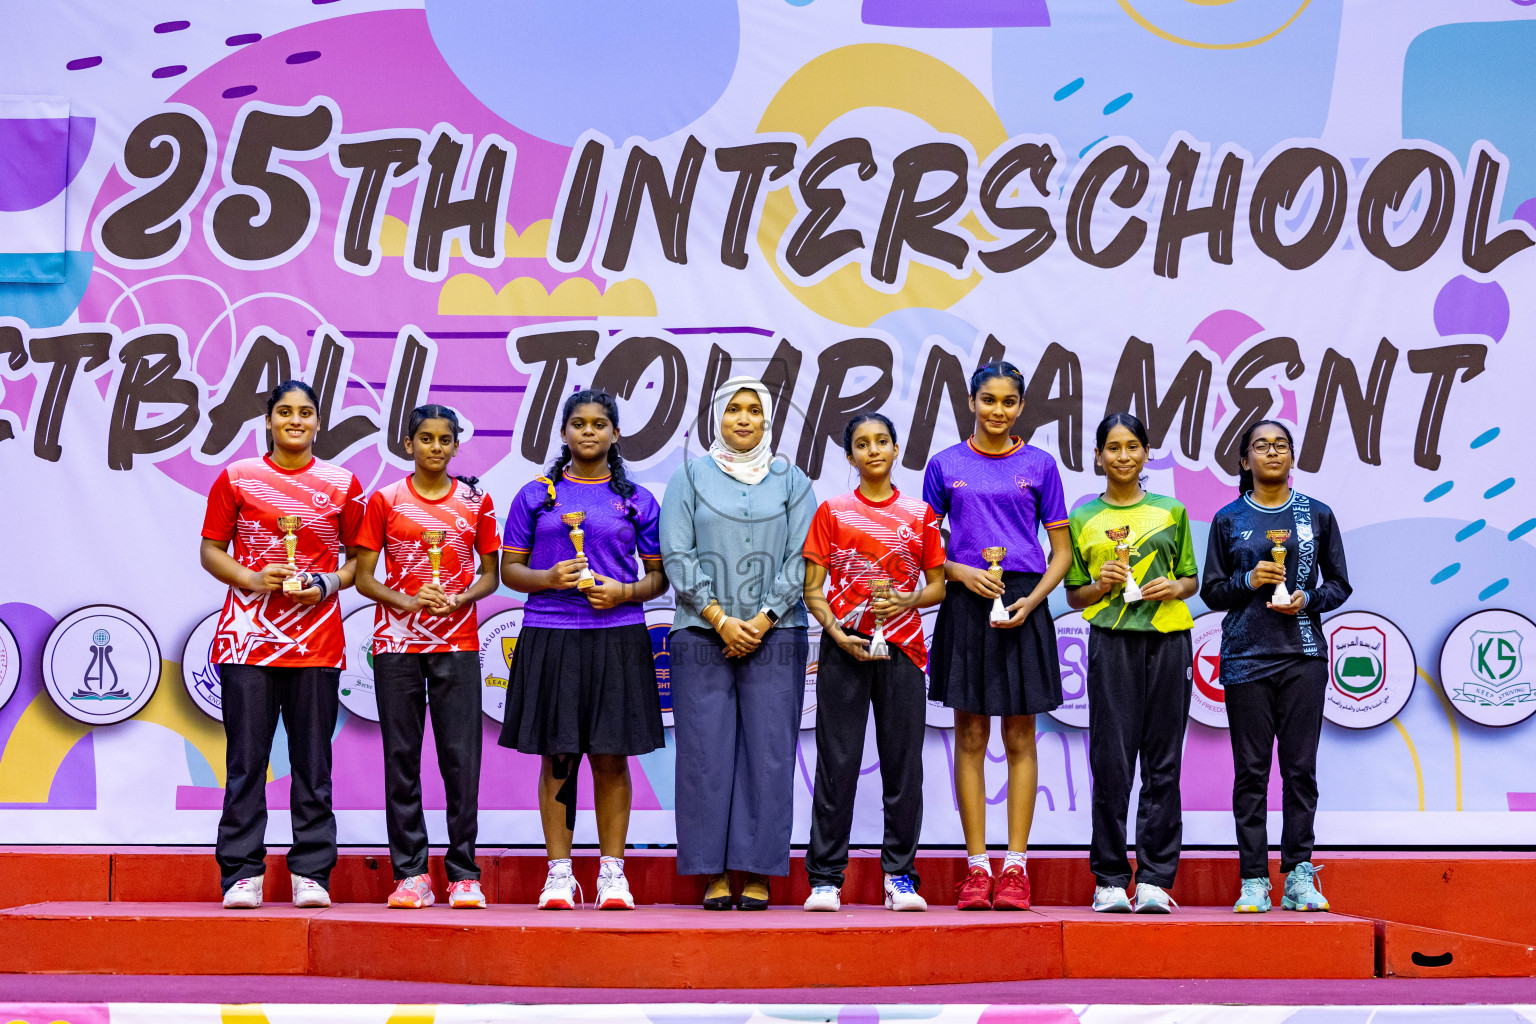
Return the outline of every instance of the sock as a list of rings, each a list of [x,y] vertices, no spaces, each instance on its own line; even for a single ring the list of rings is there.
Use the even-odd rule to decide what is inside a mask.
[[[991,873],[990,860],[986,853],[968,856],[968,868],[981,868],[987,871],[990,876]]]
[[[548,864],[550,874],[572,874],[572,861],[568,856],[567,858],[549,859]]]
[[[600,875],[604,876],[623,875],[624,858],[620,857],[601,856],[600,861]]]
[[[1022,869],[1026,868],[1027,856],[1027,852],[1019,852],[1010,850],[1005,854],[1004,870],[1013,866],[1017,866]]]

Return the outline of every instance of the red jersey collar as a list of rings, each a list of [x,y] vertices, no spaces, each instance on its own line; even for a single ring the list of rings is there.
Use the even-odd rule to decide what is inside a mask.
[[[900,496],[900,492],[893,487],[893,492],[891,498],[878,502],[874,501],[863,495],[859,489],[855,488],[853,493],[857,500],[866,505],[873,508],[886,508],[893,504]]]
[[[415,499],[425,504],[434,505],[441,504],[453,497],[457,488],[457,479],[449,477],[450,488],[441,498],[435,499],[427,498],[414,488],[413,474],[406,477],[405,481],[409,491]]]
[[[287,475],[296,475],[308,471],[318,461],[312,454],[309,461],[304,466],[294,469],[287,469],[278,465],[272,458],[270,453],[265,453],[262,457],[268,466],[275,471]]]

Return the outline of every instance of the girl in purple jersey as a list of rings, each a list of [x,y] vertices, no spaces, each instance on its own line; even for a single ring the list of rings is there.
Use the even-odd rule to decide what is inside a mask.
[[[568,397],[562,412],[562,450],[547,474],[521,489],[508,511],[501,570],[503,583],[529,595],[511,664],[501,745],[542,756],[539,802],[550,870],[539,900],[540,909],[575,909],[576,891],[570,860],[576,801],[576,770],[584,754],[592,772],[601,863],[595,903],[599,909],[633,909],[633,899],[622,869],[632,794],[628,757],[662,747],[664,737],[652,650],[641,604],[666,590],[657,532],[659,506],[652,494],[628,480],[619,450],[619,413],[611,395],[588,389]],[[581,512],[582,551],[576,549],[566,515]],[[583,569],[590,570],[594,585],[582,588]]]
[[[1011,363],[1001,362],[982,367],[972,376],[970,405],[977,419],[973,437],[932,457],[925,474],[923,498],[949,526],[946,596],[938,613],[930,662],[930,698],[955,709],[955,793],[968,852],[968,874],[956,889],[959,909],[1029,909],[1026,846],[1033,818],[1037,779],[1034,715],[1061,705],[1062,692],[1054,629],[1045,599],[1063,578],[1073,559],[1060,474],[1051,456],[1010,433],[1023,407],[1023,377]],[[994,886],[985,841],[986,796],[984,770],[992,716],[1000,716],[1008,767],[1008,850],[1001,875]],[[989,548],[1004,548],[1001,579],[989,571]],[[995,598],[1001,598],[1008,618],[992,623],[990,617]],[[1037,539],[1040,525],[1046,527],[1051,551],[1048,559]]]

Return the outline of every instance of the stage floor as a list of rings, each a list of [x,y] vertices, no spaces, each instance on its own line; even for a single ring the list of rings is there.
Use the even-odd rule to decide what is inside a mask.
[[[1526,978],[1536,976],[1536,924],[1497,898],[1512,878],[1529,877],[1532,858],[1444,854],[1319,856],[1334,914],[1234,915],[1228,902],[1235,887],[1235,860],[1224,854],[1187,855],[1174,894],[1184,904],[1169,916],[1097,915],[1068,898],[1092,880],[1081,854],[1031,855],[1036,904],[1030,912],[959,912],[948,902],[961,858],[926,855],[920,865],[929,912],[900,914],[848,901],[878,899],[878,860],[854,858],[840,914],[809,914],[799,910],[804,871],[775,886],[776,905],[761,913],[703,911],[694,903],[701,880],[675,876],[669,855],[631,856],[627,865],[639,906],[632,912],[539,912],[531,905],[544,871],[543,857],[509,850],[482,856],[483,885],[493,905],[486,910],[390,910],[382,905],[392,874],[383,853],[347,851],[332,878],[333,908],[309,912],[288,907],[287,875],[276,855],[269,862],[266,906],[256,911],[222,911],[208,850],[0,849],[0,889],[14,905],[0,911],[0,973],[212,977],[233,974],[580,990],[769,991],[1015,984],[1054,980]],[[576,870],[590,894],[596,857],[581,857]]]

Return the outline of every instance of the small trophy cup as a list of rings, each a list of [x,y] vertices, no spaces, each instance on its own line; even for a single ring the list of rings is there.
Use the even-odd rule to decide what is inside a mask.
[[[446,537],[446,530],[423,530],[421,536],[422,541],[427,547],[427,552],[431,567],[432,575],[431,582],[435,585],[441,586],[441,560],[442,546]]]
[[[292,595],[301,592],[304,587],[299,575],[296,563],[297,531],[301,525],[301,518],[295,514],[277,517],[276,524],[278,529],[282,530],[288,567],[295,572],[284,580],[282,589],[285,594]]]
[[[1272,541],[1274,546],[1271,550],[1272,559],[1283,568],[1285,563],[1286,553],[1284,543],[1290,536],[1290,530],[1271,530],[1266,532],[1266,537]],[[1292,600],[1292,596],[1283,580],[1276,584],[1272,601],[1275,605],[1289,605]]]
[[[1142,600],[1143,595],[1131,568],[1130,559],[1139,556],[1131,536],[1131,529],[1128,525],[1117,529],[1105,531],[1107,536],[1116,542],[1114,550],[1116,560],[1123,562],[1128,569],[1128,578],[1122,593],[1123,602],[1127,605]]]
[[[561,520],[569,527],[571,540],[578,555],[583,554],[584,532],[580,527],[585,518],[585,511],[574,511],[561,515]],[[586,590],[595,586],[595,579],[591,572],[589,567],[584,567],[580,572],[576,585],[579,590]]]
[[[994,546],[983,549],[982,557],[991,563],[987,571],[1001,582],[1003,571],[1000,563],[1006,554],[1006,548],[1001,546]],[[1000,595],[994,598],[989,618],[991,623],[1005,622],[1010,618]]]
[[[876,615],[874,630],[868,649],[868,654],[875,658],[889,658],[889,647],[883,633],[884,617]],[[871,598],[884,598],[888,596],[891,585],[891,580],[887,578],[873,578],[871,582]]]

